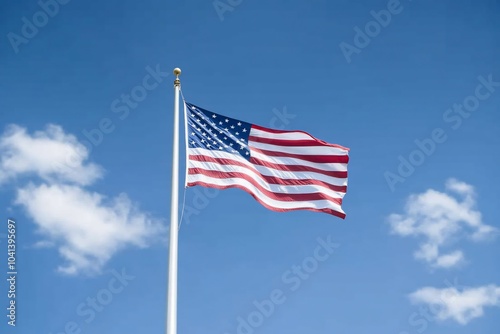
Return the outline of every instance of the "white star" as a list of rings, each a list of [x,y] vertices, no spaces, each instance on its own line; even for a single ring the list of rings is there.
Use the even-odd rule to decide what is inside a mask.
[[[193,117],[194,119],[195,115],[194,113],[193,113],[191,113],[191,117]]]
[[[237,125],[240,126],[243,124],[240,122],[238,122]]]
[[[228,131],[228,128],[226,126],[225,130]]]
[[[203,143],[206,141],[203,139],[200,141]]]
[[[212,118],[216,118],[217,117],[214,113],[214,115],[212,115]]]
[[[249,155],[249,152],[247,150],[246,155]]]
[[[239,135],[239,132],[234,133],[237,135]]]
[[[237,151],[235,150],[231,151],[234,153],[237,153]]]
[[[195,136],[195,133],[193,132],[190,134],[193,136]]]
[[[201,134],[206,137],[207,134],[204,132]]]
[[[219,135],[215,134],[214,133],[214,137],[217,137]]]
[[[191,108],[192,110],[196,110],[196,109],[193,105]]]
[[[227,140],[227,137],[224,137],[224,140]]]
[[[240,148],[240,150],[243,150],[245,148],[244,145],[241,145]]]
[[[219,125],[222,125],[224,123],[221,121],[220,120]]]
[[[194,145],[195,143],[194,139],[191,143]]]
[[[222,150],[224,148],[220,146],[219,145],[219,150]]]
[[[212,141],[214,145],[218,144],[216,143],[218,142],[214,140]]]
[[[230,143],[230,146],[233,146],[233,143]]]
[[[231,129],[234,129],[236,127],[233,125],[231,125]]]
[[[245,127],[242,131],[245,132],[247,131]]]
[[[208,132],[211,133],[212,133],[212,129],[209,129]]]
[[[207,147],[210,147],[211,146],[208,142],[207,145]]]
[[[225,119],[226,124],[228,121],[229,123],[229,119]]]

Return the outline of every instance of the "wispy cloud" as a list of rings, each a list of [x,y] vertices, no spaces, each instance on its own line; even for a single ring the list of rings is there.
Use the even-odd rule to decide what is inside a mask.
[[[438,289],[433,287],[424,287],[412,293],[409,297],[412,303],[417,304],[427,304],[433,312],[438,320],[453,320],[462,325],[465,325],[475,318],[483,316],[485,307],[490,306],[500,306],[500,287],[493,285],[487,285],[473,288],[467,288],[460,291],[453,287],[451,288]]]
[[[476,195],[473,186],[454,179],[449,179],[446,183],[446,193],[430,189],[423,193],[411,195],[407,201],[404,214],[391,214],[388,218],[392,233],[402,236],[408,236],[419,237],[423,239],[418,250],[414,254],[415,258],[426,261],[434,267],[449,268],[457,266],[463,262],[465,258],[462,250],[454,250],[442,255],[442,248],[448,247],[462,238],[469,238],[475,241],[480,241],[497,234],[497,230],[493,227],[483,223],[481,214],[476,208]]]
[[[143,212],[123,193],[113,199],[85,188],[102,176],[103,168],[87,161],[89,152],[73,135],[65,133],[60,126],[50,125],[43,130],[30,135],[26,129],[12,124],[0,138],[0,183],[16,182],[17,190],[15,203],[23,207],[36,225],[42,239],[34,245],[39,248],[56,247],[65,262],[58,269],[61,273],[70,274],[86,273],[91,274],[99,273],[108,260],[120,250],[128,246],[146,247],[166,230],[160,221]],[[19,185],[24,179],[19,176],[29,176],[31,181],[23,185]]]

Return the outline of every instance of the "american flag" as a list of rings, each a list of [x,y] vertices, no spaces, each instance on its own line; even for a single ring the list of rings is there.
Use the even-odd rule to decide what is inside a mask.
[[[247,192],[266,208],[276,211],[308,210],[328,213],[345,219],[345,214],[341,207],[342,201],[347,189],[347,180],[348,148],[324,142],[302,131],[286,131],[267,128],[228,117],[209,111],[189,103],[185,102],[187,120],[188,166],[187,186],[199,185],[217,189],[239,188]]]

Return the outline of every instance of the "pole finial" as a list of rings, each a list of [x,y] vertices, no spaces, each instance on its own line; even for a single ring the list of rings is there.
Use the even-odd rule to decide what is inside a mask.
[[[178,86],[180,85],[180,81],[179,76],[181,73],[181,69],[179,68],[175,68],[173,71],[173,72],[176,77],[176,79],[174,81],[174,86]]]

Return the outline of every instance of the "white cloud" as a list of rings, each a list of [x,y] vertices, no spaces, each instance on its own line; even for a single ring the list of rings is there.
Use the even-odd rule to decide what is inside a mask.
[[[402,236],[411,236],[424,238],[419,248],[414,254],[415,258],[423,260],[429,263],[434,267],[449,268],[457,266],[465,260],[464,253],[458,249],[442,255],[442,248],[447,247],[454,242],[465,236],[475,241],[480,241],[486,238],[497,234],[497,230],[493,227],[483,223],[481,214],[476,208],[476,197],[474,188],[470,185],[455,179],[449,179],[446,183],[447,193],[430,189],[421,194],[411,195],[406,204],[404,214],[391,214],[388,218],[392,233]],[[457,194],[460,198],[454,197],[452,193]]]
[[[57,244],[60,254],[67,262],[58,269],[62,272],[68,274],[75,274],[79,272],[94,273],[99,272],[102,266],[106,262],[119,250],[130,245],[141,247],[146,247],[149,239],[163,232],[162,224],[136,209],[125,193],[111,200],[107,200],[103,195],[86,191],[77,186],[63,185],[48,185],[44,184],[37,186],[31,185],[18,190],[16,202],[24,207],[29,215],[34,219],[39,231],[44,238],[42,245]]]
[[[75,136],[65,133],[61,127],[56,125],[48,125],[44,131],[38,131],[32,134],[27,133],[26,129],[15,125],[10,125],[0,138],[0,184],[5,183],[22,175],[37,176],[48,182],[70,182],[82,185],[90,184],[102,176],[102,168],[94,163],[84,163],[88,158],[89,152],[83,145],[78,142]]]
[[[446,268],[452,267],[464,261],[464,256],[462,251],[454,251],[454,252],[440,256],[439,256],[435,259],[437,267],[441,267]]]
[[[471,196],[475,194],[473,186],[470,185],[464,182],[462,182],[453,178],[447,180],[446,184],[446,188],[451,191],[467,196]]]
[[[460,291],[453,287],[441,289],[430,287],[425,287],[414,292],[409,297],[413,304],[427,304],[438,320],[454,320],[460,324],[465,325],[473,319],[483,316],[484,312],[484,307],[489,306],[500,306],[500,287],[493,285],[489,285],[473,288],[467,288]]]
[[[87,162],[90,153],[73,135],[65,133],[61,127],[56,125],[48,125],[44,130],[29,134],[26,129],[12,124],[0,137],[0,185],[15,181],[16,185],[24,181],[24,177],[30,177],[31,181],[28,185],[18,187],[15,203],[23,207],[36,225],[42,238],[33,245],[37,248],[57,248],[65,263],[58,268],[60,272],[67,274],[85,273],[90,274],[98,273],[108,260],[120,250],[128,246],[147,247],[150,242],[164,233],[165,229],[159,221],[140,211],[124,193],[112,199],[84,188],[102,177],[103,168],[93,163]]]

